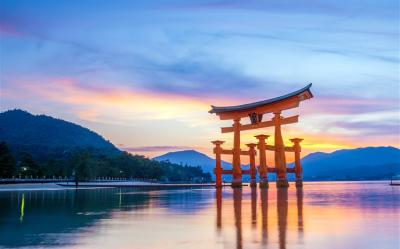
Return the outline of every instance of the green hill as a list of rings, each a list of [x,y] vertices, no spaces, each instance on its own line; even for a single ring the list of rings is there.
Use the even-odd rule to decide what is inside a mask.
[[[74,175],[81,180],[88,180],[99,177],[138,178],[177,182],[186,181],[206,182],[211,180],[211,174],[203,172],[200,167],[183,166],[169,162],[158,162],[139,155],[133,155],[119,150],[111,143],[98,134],[88,129],[73,123],[43,115],[33,115],[23,110],[12,110],[0,113],[0,177],[9,178],[14,176],[31,177],[70,177]]]
[[[35,159],[40,161],[51,156],[61,157],[69,152],[81,149],[90,149],[94,151],[98,151],[104,154],[117,154],[121,152],[111,143],[98,134],[86,128],[76,124],[44,115],[33,115],[25,111],[19,110],[12,110],[0,113],[0,141],[5,141],[15,155],[23,151],[32,154]]]

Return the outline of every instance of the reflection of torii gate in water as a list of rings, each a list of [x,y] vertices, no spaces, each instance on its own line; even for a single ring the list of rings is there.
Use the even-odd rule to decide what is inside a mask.
[[[312,84],[309,85],[297,91],[278,97],[262,101],[235,106],[219,107],[213,106],[209,112],[218,115],[221,120],[233,120],[233,126],[221,128],[222,133],[226,133],[233,132],[234,136],[233,146],[232,150],[223,149],[221,146],[224,142],[219,140],[211,142],[215,145],[214,152],[216,155],[216,165],[215,169],[216,187],[222,187],[222,174],[233,174],[231,187],[242,187],[242,174],[250,174],[251,179],[250,186],[256,186],[256,169],[255,165],[256,145],[259,152],[259,166],[258,170],[260,178],[260,187],[268,187],[268,173],[277,173],[277,187],[288,187],[287,173],[296,173],[296,186],[301,187],[302,185],[300,157],[301,148],[299,143],[303,140],[299,138],[289,139],[293,143],[293,147],[285,147],[282,136],[281,129],[281,125],[289,124],[298,122],[298,115],[284,118],[280,115],[282,111],[298,107],[301,101],[314,97],[310,90]],[[246,145],[250,148],[247,152],[240,149],[240,131],[257,129],[266,127],[274,127],[275,145],[266,145],[266,139],[270,136],[262,134],[255,136],[258,140],[257,144],[252,143]],[[221,154],[229,154],[233,155],[232,166],[232,170],[223,170],[221,166]],[[275,154],[275,168],[268,167],[266,163],[266,150],[272,150]],[[294,168],[287,168],[286,163],[285,152],[295,152],[295,164]],[[241,170],[240,155],[248,155],[250,158],[250,170]],[[268,121],[262,121],[263,115],[268,113],[273,113],[274,117]],[[240,122],[242,118],[246,118],[249,117],[251,123],[242,125]]]
[[[250,203],[248,201],[248,195],[242,195],[242,188],[233,188],[233,203],[234,223],[236,230],[236,249],[243,249],[246,240],[243,236],[242,221],[242,209],[246,210],[251,204],[251,207],[247,210],[251,210],[251,227],[254,232],[261,227],[262,232],[261,235],[261,245],[266,248],[268,245],[272,245],[268,238],[269,238],[270,229],[276,227],[278,231],[279,243],[279,248],[285,249],[287,245],[287,232],[295,232],[292,230],[288,229],[288,219],[293,220],[293,216],[290,217],[290,213],[295,216],[294,212],[289,212],[289,205],[288,198],[289,194],[287,188],[280,188],[276,190],[276,216],[277,224],[271,224],[269,215],[275,216],[267,211],[270,207],[268,190],[265,188],[260,189],[261,212],[261,216],[257,214],[258,207],[257,202],[257,188],[251,188]],[[291,207],[292,209],[295,204],[297,211],[297,232],[299,242],[303,241],[304,230],[303,203],[303,188],[296,188],[296,203],[292,202]],[[222,210],[223,206],[229,209],[231,205],[223,205],[222,189],[217,187],[216,194],[216,227],[219,234],[221,234],[223,227],[223,215],[229,213]],[[242,197],[247,199],[243,204]],[[256,225],[260,222],[261,218],[261,226]],[[230,220],[231,220],[231,217],[224,217]],[[227,198],[223,198],[228,202]],[[249,237],[246,242],[249,242]],[[275,245],[276,242],[271,242]]]

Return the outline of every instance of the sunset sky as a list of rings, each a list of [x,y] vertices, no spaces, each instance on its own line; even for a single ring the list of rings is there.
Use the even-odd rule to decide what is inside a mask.
[[[222,139],[227,141],[226,147],[231,146],[232,134],[221,135],[219,127],[231,125],[208,113],[211,105],[234,105],[276,97],[301,88],[312,82],[313,99],[302,102],[299,108],[281,115],[300,114],[300,123],[283,127],[284,139],[303,137],[304,155],[313,151],[330,151],[343,148],[374,146],[399,146],[400,104],[399,73],[399,2],[382,0],[336,1],[321,0],[309,1],[188,1],[15,1],[1,0],[0,5],[0,55],[1,111],[18,108],[37,114],[45,114],[71,121],[94,130],[122,149],[149,156],[159,155],[169,151],[195,149],[211,155],[211,140]],[[244,132],[243,143],[254,141],[253,134],[273,134],[273,129]]]

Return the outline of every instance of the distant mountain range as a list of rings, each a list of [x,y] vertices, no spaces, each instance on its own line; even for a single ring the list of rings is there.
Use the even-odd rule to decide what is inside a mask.
[[[342,180],[363,179],[388,179],[394,174],[400,174],[400,149],[392,147],[365,147],[367,148],[348,149],[338,150],[331,153],[326,153],[320,152],[309,154],[302,159],[302,163],[304,170],[304,177],[307,179],[319,179],[334,180],[338,179]]]
[[[182,151],[170,152],[160,156],[153,158],[153,160],[160,161],[166,161],[177,164],[181,165],[196,166],[200,166],[204,172],[211,173],[213,180],[214,177],[215,160],[204,154],[194,150],[184,150]],[[221,164],[222,168],[227,169],[231,169],[231,164],[222,160]],[[223,178],[224,181],[231,181],[231,176],[227,175],[224,175]]]
[[[215,166],[215,160],[204,154],[194,150],[184,150],[182,151],[170,152],[160,156],[153,158],[154,160],[161,161],[168,161],[172,163],[184,165],[196,166],[200,166],[201,167],[203,171],[207,172],[212,173]],[[223,161],[222,160],[221,164],[223,168],[229,169],[231,166],[231,164],[227,162]]]
[[[0,113],[0,141],[5,141],[12,151],[16,152],[23,151],[29,152],[37,159],[42,157],[46,157],[50,154],[58,155],[77,148],[89,148],[101,151],[108,154],[121,152],[111,143],[98,134],[88,129],[73,123],[43,115],[33,115],[25,111],[19,110],[11,110]]]
[[[400,149],[392,147],[368,147],[363,148],[339,150],[331,153],[326,153],[320,152],[312,153],[302,158],[303,171],[303,176],[305,180],[369,180],[388,179],[394,174],[400,174]],[[200,166],[204,171],[212,173],[215,166],[215,161],[206,155],[193,150],[187,150],[183,151],[171,152],[155,158],[153,160],[164,161],[168,161],[179,164],[194,166]],[[223,168],[230,168],[231,164],[227,162],[222,162]],[[270,180],[274,180],[274,176],[270,175]],[[289,164],[289,168],[294,165]],[[292,173],[289,178],[293,178]]]

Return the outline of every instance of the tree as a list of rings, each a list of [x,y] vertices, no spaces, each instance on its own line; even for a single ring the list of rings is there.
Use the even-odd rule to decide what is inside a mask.
[[[57,177],[62,176],[66,176],[67,174],[66,170],[67,171],[66,167],[63,167],[63,162],[55,159],[53,158],[51,158],[47,160],[47,162],[41,164],[41,168],[43,175],[43,176],[50,177],[56,176]]]
[[[0,145],[0,176],[3,178],[10,178],[15,174],[16,168],[15,164],[15,160],[10,151],[9,150],[9,149],[5,142],[1,142]]]
[[[32,155],[26,152],[22,152],[20,156],[21,160],[19,166],[19,170],[21,174],[21,175],[28,176],[37,177],[42,175],[42,172],[39,166],[33,159]]]
[[[89,180],[92,176],[92,169],[91,169],[93,165],[91,161],[91,156],[89,152],[87,151],[83,151],[75,154],[72,159],[71,164],[72,162],[72,168],[74,169],[75,173],[75,179],[78,181]]]

